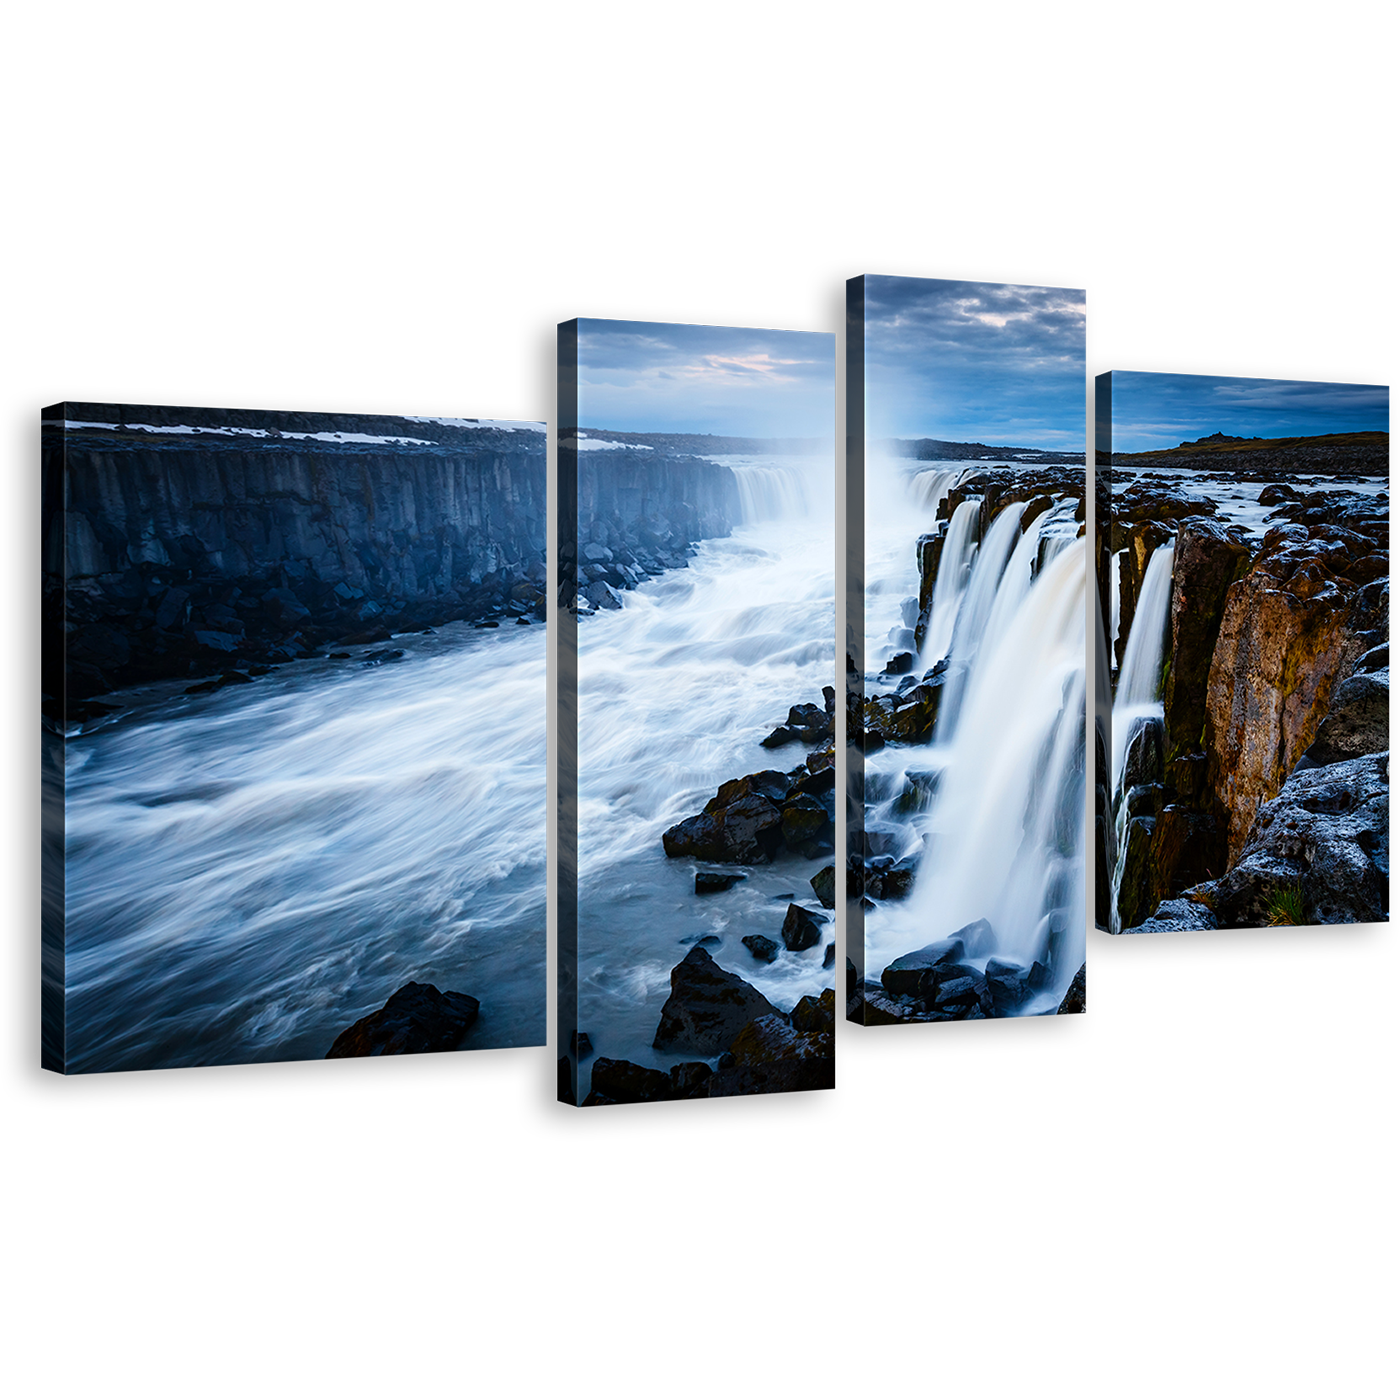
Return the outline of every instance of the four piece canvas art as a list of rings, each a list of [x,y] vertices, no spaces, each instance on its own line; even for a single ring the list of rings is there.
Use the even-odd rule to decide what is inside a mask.
[[[835,337],[824,333],[597,320],[561,324],[558,342],[557,596],[547,599],[544,423],[63,403],[43,412],[43,1065],[70,1073],[543,1045],[546,1041],[546,616],[554,615],[557,670],[558,1098],[585,1106],[832,1088],[838,990],[849,1020],[876,1026],[1084,1011],[1086,913],[1111,934],[1388,920],[1388,390],[1379,386],[1115,372],[1095,381],[1095,488],[1086,473],[1084,293],[1057,288],[868,276],[847,283],[844,479],[837,462]],[[838,479],[844,503],[846,633],[835,648]],[[837,965],[837,907],[845,912],[845,966]]]

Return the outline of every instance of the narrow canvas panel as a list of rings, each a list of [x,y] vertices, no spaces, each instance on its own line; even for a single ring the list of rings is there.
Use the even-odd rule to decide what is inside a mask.
[[[1079,290],[865,275],[847,283],[847,736],[848,740],[847,1017],[867,1026],[1077,1012],[1085,1008],[1085,798],[1086,600],[1085,301]]]
[[[541,423],[66,403],[44,411],[44,981],[43,1064],[67,1073],[544,1044],[546,1015],[545,838],[546,437]]]
[[[581,319],[559,330],[559,1003],[559,1098],[581,1106],[828,1088],[834,1081],[835,963],[834,534],[834,337],[830,334]]]
[[[1388,389],[1383,386],[1114,371],[1096,378],[1097,469],[1107,522],[1096,557],[1112,696],[1108,768],[1101,776],[1103,922],[1113,933],[1369,922],[1388,919],[1388,471]]]

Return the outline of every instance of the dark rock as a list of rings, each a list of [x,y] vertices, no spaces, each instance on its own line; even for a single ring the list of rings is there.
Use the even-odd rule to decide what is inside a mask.
[[[890,994],[879,983],[865,982],[848,1009],[847,1018],[868,1026],[907,1024],[925,1019],[922,1005],[912,999]]]
[[[835,1021],[835,989],[826,989],[817,997],[806,995],[796,1004],[789,1018],[793,1028],[801,1034],[834,1033]]]
[[[751,788],[726,792],[762,774],[723,785],[719,797],[711,800],[703,812],[676,825],[663,833],[663,847],[669,857],[688,856],[717,863],[765,863],[771,861],[782,845],[782,815],[778,806],[762,791]],[[787,783],[784,775],[775,775],[783,784],[782,796],[786,795]]]
[[[670,1097],[674,1099],[685,1099],[707,1097],[709,1093],[709,1084],[713,1071],[709,1065],[702,1061],[688,1061],[672,1066],[668,1074],[670,1082]]]
[[[623,1104],[667,1101],[673,1097],[671,1078],[666,1072],[636,1064],[626,1060],[598,1057],[592,1068],[590,1096],[585,1100],[584,1107],[605,1100],[610,1103]],[[593,1095],[601,1096],[595,1101]]]
[[[713,1098],[735,1096],[744,1097],[761,1094],[823,1090],[835,1088],[834,1056],[821,1057],[810,1056],[776,1060],[766,1063],[741,1063],[715,1073],[708,1086],[708,1096]]]
[[[1330,707],[1318,730],[1315,739],[1299,761],[1307,766],[1322,766],[1369,754],[1389,751],[1388,711],[1389,697],[1388,670],[1387,666],[1381,669],[1356,673],[1346,678],[1334,689]]]
[[[1154,716],[1139,720],[1128,743],[1120,786],[1125,791],[1136,786],[1160,783],[1164,775],[1164,730],[1161,720]]]
[[[836,947],[834,942],[826,946],[823,962],[823,969],[830,969],[835,967]]]
[[[1213,911],[1220,928],[1249,927],[1280,923],[1327,924],[1385,921],[1388,917],[1388,753],[1367,755],[1319,768],[1300,769],[1289,778],[1278,795],[1259,809],[1238,862],[1213,886]]]
[[[763,748],[778,748],[797,741],[799,737],[796,731],[781,725],[760,741]]]
[[[888,660],[884,668],[884,673],[888,675],[903,675],[908,673],[913,669],[916,659],[914,653],[904,651],[896,654]]]
[[[776,941],[758,934],[744,936],[741,941],[758,962],[771,963],[778,957],[780,946]]]
[[[1023,966],[992,957],[986,965],[985,975],[996,1015],[1010,1015],[1029,997],[1028,969]]]
[[[570,1035],[570,1045],[571,1053],[579,1060],[585,1059],[592,1055],[593,1049],[590,1036],[587,1032],[575,1031]]]
[[[695,892],[701,895],[726,891],[747,878],[744,873],[722,873],[706,871],[697,871],[695,877]]]
[[[337,1037],[325,1058],[333,1058],[453,1051],[478,1018],[480,1004],[476,998],[456,992],[441,993],[434,985],[410,982],[393,994],[381,1009],[362,1018]]]
[[[823,907],[830,909],[835,908],[835,865],[827,865],[820,870],[811,878],[810,883],[816,895]]]
[[[1136,926],[1122,929],[1121,933],[1134,935],[1158,932],[1213,929],[1218,926],[1214,914],[1207,905],[1186,897],[1182,897],[1161,903],[1150,917]]]
[[[772,1013],[775,1009],[761,993],[741,978],[718,967],[704,948],[694,947],[671,972],[671,993],[663,1007],[653,1046],[662,1052],[689,1052],[705,1057],[720,1054],[743,1026],[756,1017]]]
[[[965,944],[963,938],[956,936],[926,945],[921,949],[901,956],[887,966],[881,976],[881,985],[892,996],[922,996],[930,986],[937,985],[947,968],[959,965],[965,954]],[[968,928],[973,931],[990,933],[990,925],[984,919]]]
[[[1086,964],[1082,964],[1072,980],[1057,1010],[1057,1014],[1079,1014],[1084,1012],[1086,1007]]]
[[[821,942],[825,920],[796,904],[790,904],[781,931],[782,942],[789,951],[801,951],[817,945]]]

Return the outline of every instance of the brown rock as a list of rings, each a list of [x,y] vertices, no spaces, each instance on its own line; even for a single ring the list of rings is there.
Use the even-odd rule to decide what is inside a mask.
[[[1205,717],[1206,689],[1212,657],[1224,612],[1228,588],[1249,569],[1251,546],[1233,537],[1222,523],[1206,517],[1184,522],[1175,547],[1170,612],[1171,662],[1163,693],[1168,754],[1198,750]]]
[[[1230,862],[1237,860],[1259,806],[1275,796],[1316,733],[1330,705],[1334,684],[1347,672],[1360,649],[1347,621],[1352,593],[1332,581],[1314,581],[1306,564],[1266,553],[1249,574],[1230,586],[1207,685],[1204,745],[1210,757],[1209,782],[1225,817]],[[1297,573],[1303,574],[1303,587],[1290,587]]]

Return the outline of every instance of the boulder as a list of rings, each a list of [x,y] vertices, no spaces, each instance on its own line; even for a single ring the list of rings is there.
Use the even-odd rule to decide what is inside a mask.
[[[585,1098],[583,1106],[594,1106],[597,1102],[619,1103],[639,1103],[664,1101],[673,1097],[670,1076],[664,1071],[639,1065],[626,1060],[598,1057],[592,1069],[590,1094]]]
[[[777,1060],[801,1058],[814,1051],[814,1047],[808,1037],[780,1013],[776,1012],[753,1020],[740,1030],[728,1048],[736,1064],[770,1063]]]
[[[336,1058],[453,1051],[477,1020],[480,1004],[476,998],[457,992],[441,992],[433,985],[410,982],[393,994],[382,1008],[360,1019],[338,1036],[325,1057]]]
[[[693,947],[671,973],[671,993],[664,1005],[653,1043],[655,1049],[670,1053],[691,1053],[707,1058],[721,1053],[742,1027],[755,1018],[776,1011],[764,995],[741,978],[720,968],[703,947]]]
[[[790,904],[781,929],[783,944],[790,951],[802,951],[821,943],[825,920],[796,904]]]
[[[770,862],[783,845],[781,803],[791,787],[786,775],[768,770],[724,783],[702,812],[679,823],[663,833],[663,847],[668,857],[690,857],[716,863],[752,864]]]
[[[699,895],[709,894],[726,891],[747,878],[743,873],[723,873],[707,871],[697,871],[695,877],[695,892]]]
[[[996,1016],[1011,1015],[1032,993],[1028,982],[1029,968],[1000,959],[993,958],[988,960],[984,973]]]
[[[781,947],[776,941],[759,934],[743,936],[741,942],[748,949],[755,959],[763,963],[772,963],[778,956]]]
[[[827,989],[818,997],[807,995],[800,999],[790,1015],[790,1021],[794,1029],[802,1034],[825,1033],[834,1033],[835,1017],[835,989]]]
[[[892,996],[922,996],[927,986],[938,980],[939,970],[960,964],[965,952],[964,940],[957,936],[932,943],[919,950],[903,955],[890,963],[881,975],[881,986]],[[970,928],[984,930],[990,935],[990,925],[984,920]]]
[[[1237,863],[1213,886],[1214,915],[1220,927],[1253,927],[1279,923],[1328,924],[1382,921],[1388,919],[1388,753],[1371,754],[1322,767],[1300,769],[1289,778],[1278,795],[1260,807]]]
[[[1389,700],[1388,663],[1384,668],[1370,671],[1359,671],[1346,678],[1335,689],[1329,710],[1318,729],[1316,736],[1299,762],[1306,766],[1323,766],[1367,754],[1385,752],[1389,750],[1388,710]]]
[[[816,895],[823,907],[830,909],[835,908],[835,865],[827,865],[811,878],[810,883]]]

